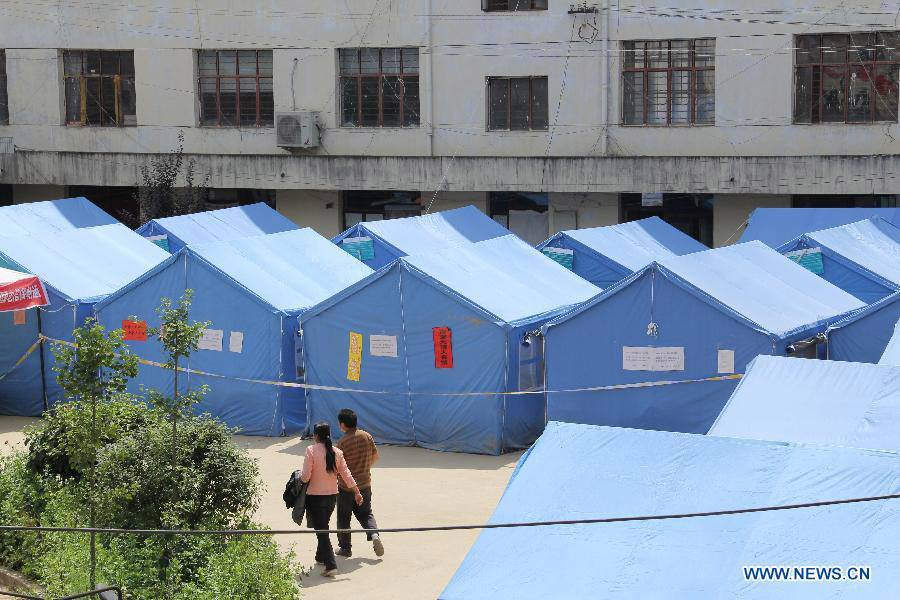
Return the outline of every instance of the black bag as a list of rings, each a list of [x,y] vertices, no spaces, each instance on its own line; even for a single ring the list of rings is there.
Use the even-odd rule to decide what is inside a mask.
[[[308,483],[302,482],[300,475],[301,471],[297,470],[292,473],[287,483],[283,497],[287,508],[292,510],[292,520],[301,527],[305,510],[305,502]]]

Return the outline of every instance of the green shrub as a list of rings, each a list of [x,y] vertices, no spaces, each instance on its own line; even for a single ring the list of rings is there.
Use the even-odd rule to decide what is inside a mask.
[[[101,512],[106,523],[124,528],[229,527],[253,513],[258,505],[259,475],[255,462],[233,443],[230,430],[224,424],[207,417],[183,417],[178,432],[178,449],[177,494],[173,494],[174,486],[170,464],[171,426],[161,415],[145,428],[113,444],[109,444],[101,451],[97,469],[98,480],[104,508]]]
[[[37,524],[39,515],[44,503],[46,489],[53,486],[55,482],[44,482],[27,469],[27,456],[22,450],[6,457],[0,457],[0,523],[31,525]],[[34,561],[40,549],[40,538],[35,534],[24,532],[1,532],[0,537],[0,564],[34,575]]]
[[[292,564],[293,555],[282,555],[270,536],[241,536],[229,540],[220,551],[212,555],[207,563],[200,571],[196,580],[182,587],[176,596],[176,600],[218,600],[224,598],[264,598],[268,600],[294,600],[300,596],[295,582],[295,571]]]

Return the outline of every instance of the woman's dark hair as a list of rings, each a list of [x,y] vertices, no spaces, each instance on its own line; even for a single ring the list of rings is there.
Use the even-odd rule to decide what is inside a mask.
[[[314,434],[319,441],[324,444],[326,451],[326,455],[325,459],[326,465],[326,470],[329,472],[334,473],[336,469],[336,460],[330,433],[330,427],[329,423],[324,421],[316,424],[314,428]]]

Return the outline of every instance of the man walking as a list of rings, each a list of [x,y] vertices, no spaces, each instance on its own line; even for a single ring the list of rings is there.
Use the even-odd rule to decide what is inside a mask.
[[[351,514],[355,516],[360,525],[367,530],[377,528],[371,505],[372,494],[370,469],[379,458],[378,450],[371,435],[367,432],[357,428],[357,414],[349,409],[342,409],[338,415],[338,422],[343,435],[336,445],[342,451],[349,469],[363,497],[362,504],[356,505],[354,492],[344,486],[344,482],[339,480],[339,490],[337,502],[337,529],[350,529]],[[338,534],[339,549],[335,554],[345,557],[352,557],[351,536],[348,532]],[[380,557],[384,555],[384,547],[378,533],[367,533],[367,540],[372,541],[375,554]]]

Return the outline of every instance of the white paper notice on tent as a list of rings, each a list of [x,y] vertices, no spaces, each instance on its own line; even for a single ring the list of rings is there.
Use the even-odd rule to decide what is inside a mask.
[[[397,336],[381,335],[369,335],[370,347],[370,355],[372,356],[397,358]]]
[[[224,330],[212,329],[203,329],[198,344],[198,349],[205,350],[222,351],[223,347]]]
[[[717,361],[719,374],[732,374],[736,371],[734,367],[735,361],[735,350],[726,350],[720,349],[718,352],[718,357]]]
[[[638,371],[684,371],[684,347],[627,347],[623,346],[623,370]]]
[[[241,353],[243,344],[244,336],[243,332],[237,331],[231,331],[229,338],[229,351],[233,353]]]

